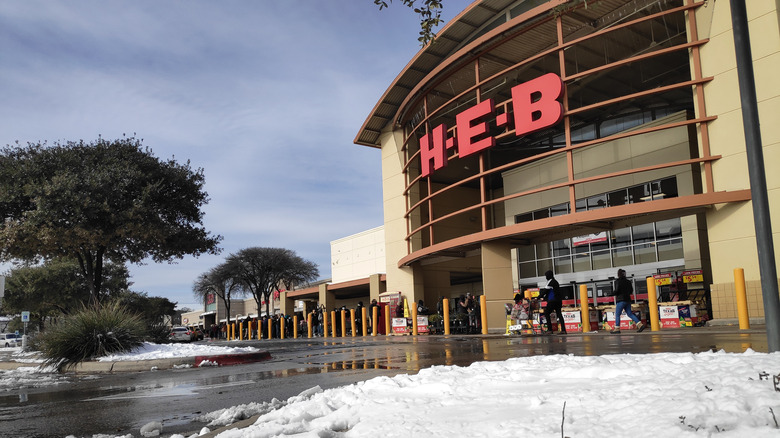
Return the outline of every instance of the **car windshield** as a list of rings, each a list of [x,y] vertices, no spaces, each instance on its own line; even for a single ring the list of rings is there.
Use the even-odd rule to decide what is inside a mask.
[[[185,328],[174,328],[173,331],[180,332],[185,332],[188,330]]]

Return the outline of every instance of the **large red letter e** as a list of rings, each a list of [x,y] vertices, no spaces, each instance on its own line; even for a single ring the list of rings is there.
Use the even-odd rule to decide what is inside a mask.
[[[562,96],[563,84],[561,78],[553,73],[549,73],[516,86],[511,89],[513,104],[516,136],[519,136],[554,125],[562,119],[563,113],[562,104],[557,100]],[[535,96],[540,97],[534,101]]]

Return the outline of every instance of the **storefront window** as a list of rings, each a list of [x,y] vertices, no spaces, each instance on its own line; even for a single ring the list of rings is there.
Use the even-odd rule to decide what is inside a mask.
[[[657,261],[656,254],[656,248],[654,244],[651,243],[647,244],[634,245],[634,255],[636,264],[652,263]]]
[[[655,240],[654,231],[654,226],[653,222],[648,224],[644,224],[631,227],[632,231],[632,237],[633,243],[651,242]]]
[[[611,192],[607,195],[608,201],[608,205],[609,207],[624,205],[628,203],[627,189],[622,189],[615,191]]]
[[[575,247],[574,249],[575,253],[573,257],[573,268],[574,272],[583,272],[591,270],[590,256],[589,249],[587,245],[581,247]]]
[[[614,266],[624,266],[633,265],[634,263],[632,250],[630,246],[626,246],[624,247],[616,248],[612,250],[612,254],[614,263]]]
[[[658,255],[659,261],[664,261],[669,260],[680,259],[684,258],[684,253],[682,239],[678,238],[676,239],[661,241],[658,242]]]
[[[553,268],[552,261],[552,259],[542,259],[537,261],[537,271],[539,276],[543,276],[545,272],[549,270],[550,272]]]
[[[554,259],[555,267],[554,271],[556,274],[571,273],[572,269],[571,258],[569,257],[559,257]]]
[[[612,264],[610,256],[610,250],[604,251],[593,251],[592,256],[593,269],[603,269],[612,267]]]

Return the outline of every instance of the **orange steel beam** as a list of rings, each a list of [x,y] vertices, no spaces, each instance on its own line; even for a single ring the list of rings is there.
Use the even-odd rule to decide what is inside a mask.
[[[712,161],[721,158],[721,156],[713,156],[706,158],[697,158],[648,166],[640,168],[635,168],[579,179],[523,191],[485,202],[484,205],[489,205],[528,195],[565,187],[571,186],[599,180],[656,170],[687,165]],[[448,214],[431,221],[416,229],[406,236],[407,239],[424,228],[429,227],[437,223],[458,215],[459,215],[484,206],[481,204],[477,204]]]
[[[520,236],[528,232],[550,230],[567,226],[578,225],[587,226],[591,223],[613,221],[634,216],[669,211],[702,208],[718,204],[747,201],[751,199],[750,189],[735,191],[706,193],[639,203],[574,213],[497,228],[445,241],[412,253],[399,260],[398,267],[403,267],[427,257],[434,256],[443,251],[450,251],[457,248],[475,245],[490,241]]]
[[[594,38],[646,21],[655,19],[663,16],[685,11],[701,6],[705,2],[699,2],[693,4],[681,6],[663,11],[607,28],[559,45],[527,58],[520,62],[496,73],[473,85],[454,97],[450,101],[456,100],[468,93],[490,81],[524,65],[555,52]],[[412,98],[421,99],[428,94],[420,92],[424,86],[428,85],[431,80],[443,70],[451,67],[454,62],[444,62],[434,69],[412,89],[398,107],[393,120],[398,120],[401,112],[409,105]],[[490,32],[485,36],[493,34],[489,39],[507,31],[502,28],[510,28],[538,14],[532,12],[536,10],[532,10],[520,16],[513,19]],[[463,63],[471,62],[475,58],[479,58],[486,53],[502,44],[512,40],[516,34],[527,32],[530,28],[524,28],[504,38],[501,42],[485,48],[478,53],[467,58]],[[448,58],[456,61],[473,50],[483,38],[479,38]],[[413,128],[412,132],[416,131],[422,124],[446,107],[444,103],[430,113],[426,113],[426,118]],[[675,46],[681,48],[690,44],[696,44],[700,42],[694,41],[683,46]],[[642,55],[636,58],[643,58],[648,55],[657,54],[657,51],[650,54]],[[429,88],[434,88],[437,84],[431,84]]]
[[[593,145],[658,131],[689,125],[707,123],[716,119],[713,115],[709,117],[693,119],[657,126],[618,133],[610,136],[575,144],[571,146],[571,150],[575,150]],[[521,165],[540,160],[557,154],[564,153],[568,148],[560,149],[535,155],[531,157],[524,158],[492,169],[486,172],[486,174],[495,173],[499,173]],[[463,179],[426,196],[408,209],[404,217],[408,218],[412,211],[416,209],[429,198],[466,184],[481,176],[482,175],[478,174]],[[704,156],[703,159],[711,158],[709,156]]]

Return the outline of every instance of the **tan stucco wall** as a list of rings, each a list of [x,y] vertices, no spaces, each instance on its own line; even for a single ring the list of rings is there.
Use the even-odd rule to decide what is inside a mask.
[[[699,8],[697,19],[701,38],[710,38],[701,50],[703,76],[715,78],[704,87],[707,113],[719,117],[709,125],[711,154],[724,156],[713,164],[713,178],[716,191],[749,189],[748,171],[730,11],[729,2],[708,2],[706,7]],[[780,160],[780,91],[776,72],[780,71],[780,29],[778,25],[778,2],[774,0],[752,0],[746,2],[765,164],[776,260],[780,260],[780,198],[780,173],[776,170]],[[733,304],[733,268],[744,267],[746,281],[752,285],[760,279],[752,207],[749,202],[739,205],[718,206],[708,211],[707,218],[713,274],[713,312],[715,317],[728,318],[737,317]],[[763,316],[763,306],[760,287],[748,287],[748,300],[756,303],[758,315],[751,312],[751,316]]]

